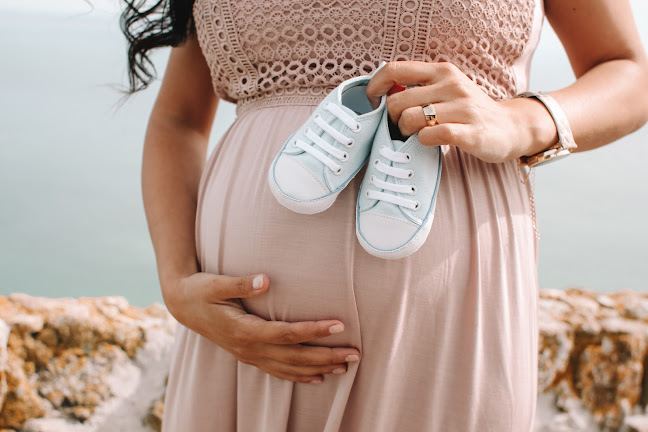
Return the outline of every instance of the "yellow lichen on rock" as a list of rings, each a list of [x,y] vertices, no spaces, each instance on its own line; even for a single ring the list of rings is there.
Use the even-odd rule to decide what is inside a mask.
[[[46,299],[17,294],[0,298],[0,429],[46,432],[53,430],[95,431],[96,425],[103,425],[103,430],[160,431],[164,408],[164,379],[167,375],[175,322],[162,305],[156,304],[143,309],[130,306],[124,299],[116,297],[69,299]],[[627,292],[605,295],[571,288],[570,290],[540,290],[538,317],[539,330],[538,373],[539,409],[535,432],[648,431],[645,405],[648,400],[648,294]],[[89,429],[78,429],[88,424]]]
[[[29,430],[47,430],[46,423],[33,423],[37,418],[53,416],[57,422],[83,423],[95,415],[97,409],[118,396],[123,399],[130,396],[137,398],[137,391],[151,391],[137,387],[142,373],[166,376],[166,365],[162,371],[142,372],[147,366],[147,358],[137,358],[148,337],[159,338],[147,351],[151,351],[155,361],[164,363],[164,354],[168,351],[173,337],[174,321],[162,306],[156,306],[143,309],[130,306],[124,298],[115,297],[68,299],[52,299],[28,296],[23,294],[14,294],[0,298],[0,428],[20,429],[29,420],[33,426]],[[163,386],[163,378],[159,378],[159,386]],[[143,415],[137,423],[141,424]]]
[[[555,395],[556,418],[564,418],[564,413],[576,406],[583,410],[579,415],[582,424],[590,424],[582,416],[589,417],[596,423],[598,430],[609,431],[623,430],[625,417],[644,409],[640,401],[647,396],[643,394],[648,335],[648,297],[641,293],[599,294],[578,289],[563,290],[541,290],[539,305],[540,346],[539,353],[539,391]],[[580,431],[578,425],[579,421],[574,420],[567,430]],[[563,427],[556,423],[541,430],[552,431]]]

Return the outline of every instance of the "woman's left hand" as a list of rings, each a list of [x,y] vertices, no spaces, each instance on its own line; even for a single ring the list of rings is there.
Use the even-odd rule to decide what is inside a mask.
[[[519,99],[501,102],[495,101],[454,65],[446,62],[432,63],[413,61],[400,61],[388,63],[376,73],[368,85],[367,93],[372,105],[377,106],[382,95],[387,94],[387,107],[391,120],[397,125],[404,136],[408,136],[418,131],[420,142],[425,145],[454,145],[484,161],[497,163],[523,156],[531,138],[529,129],[519,112]],[[422,106],[432,103],[437,113],[438,124],[434,126],[427,126]],[[419,84],[419,86],[398,91],[398,89]]]

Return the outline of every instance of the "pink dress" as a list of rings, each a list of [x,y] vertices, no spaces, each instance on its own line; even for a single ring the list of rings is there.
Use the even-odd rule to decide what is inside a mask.
[[[340,195],[329,211],[309,216],[293,213],[275,202],[266,182],[269,165],[287,138],[307,118],[321,99],[344,79],[372,72],[382,60],[450,61],[458,66],[492,97],[501,101],[527,89],[528,70],[544,16],[541,0],[195,0],[194,13],[199,41],[212,75],[215,92],[223,99],[237,103],[237,118],[210,157],[201,182],[197,215],[197,252],[203,271],[228,275],[268,274],[272,285],[265,296],[241,302],[248,311],[266,319],[288,321],[339,319],[347,325],[344,333],[319,340],[322,345],[358,347],[363,357],[359,363],[351,363],[345,376],[327,375],[322,385],[299,384],[275,378],[250,365],[239,363],[232,355],[187,328],[179,327],[167,390],[163,428],[165,432],[260,431],[335,432],[450,431],[457,432],[521,432],[533,429],[537,386],[537,294],[536,245],[529,208],[529,189],[518,178],[515,162],[490,165],[452,147],[443,147],[444,164],[432,230],[421,250],[403,260],[385,261],[365,253],[355,236],[355,204],[362,171]]]

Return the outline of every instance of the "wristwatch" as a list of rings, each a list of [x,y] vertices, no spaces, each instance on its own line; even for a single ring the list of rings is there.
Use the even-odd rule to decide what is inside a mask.
[[[557,102],[551,96],[544,92],[538,91],[528,91],[518,95],[518,97],[532,97],[537,99],[544,104],[552,117],[556,126],[559,139],[558,144],[548,149],[534,155],[521,157],[521,163],[533,167],[538,166],[561,159],[569,155],[577,146],[574,140],[572,132],[567,119],[563,111]]]

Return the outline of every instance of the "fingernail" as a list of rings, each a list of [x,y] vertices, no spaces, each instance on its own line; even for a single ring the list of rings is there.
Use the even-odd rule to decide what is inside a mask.
[[[257,275],[253,280],[252,285],[254,290],[263,288],[264,280],[263,275]]]
[[[342,368],[337,368],[332,371],[333,374],[340,375],[346,373],[346,369]]]
[[[346,355],[345,361],[350,362],[356,362],[360,360],[359,356],[355,355],[348,355],[347,357]]]
[[[330,334],[335,334],[340,333],[344,331],[344,326],[341,324],[337,324],[329,327],[329,330]]]
[[[314,384],[318,384],[322,383],[322,380],[320,379],[315,379],[310,382],[310,383]]]

